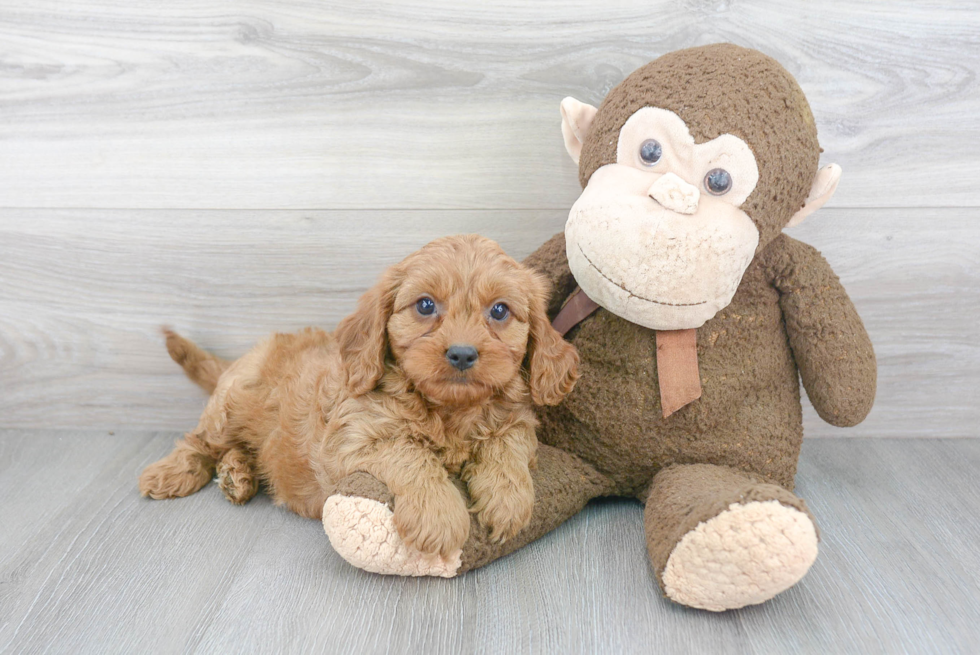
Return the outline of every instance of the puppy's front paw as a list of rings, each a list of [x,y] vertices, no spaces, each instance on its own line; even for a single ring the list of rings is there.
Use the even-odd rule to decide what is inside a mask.
[[[248,461],[236,455],[229,457],[227,454],[217,466],[216,473],[218,485],[228,500],[235,504],[241,505],[249,501],[257,493],[259,481],[255,476]]]
[[[211,471],[200,462],[199,458],[173,453],[167,457],[146,467],[139,477],[139,488],[142,496],[158,499],[185,497],[199,490],[211,480]]]
[[[528,479],[527,484],[506,487],[502,486],[478,494],[474,491],[472,481],[470,487],[471,493],[474,494],[476,502],[471,511],[475,512],[480,523],[490,529],[490,539],[495,542],[502,543],[514,537],[530,522],[534,503],[533,486]]]
[[[396,495],[394,502],[394,524],[404,543],[425,554],[438,554],[445,558],[461,549],[469,534],[470,520],[466,504],[458,490],[448,482],[430,487],[424,487],[404,495]]]

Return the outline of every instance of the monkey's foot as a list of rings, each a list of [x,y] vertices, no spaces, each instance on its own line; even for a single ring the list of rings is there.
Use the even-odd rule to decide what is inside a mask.
[[[663,574],[664,591],[669,598],[684,605],[714,611],[721,611],[762,603],[795,584],[805,575],[817,556],[817,537],[814,525],[805,513],[772,500],[730,505],[728,509],[685,534],[672,551]]]
[[[460,571],[462,551],[458,550],[447,558],[425,554],[404,544],[394,525],[390,494],[383,484],[367,474],[358,473],[348,478],[339,485],[337,493],[328,497],[323,508],[322,520],[325,531],[335,551],[353,566],[371,572],[390,575],[453,577]],[[344,495],[344,491],[351,493],[355,490],[357,495]]]

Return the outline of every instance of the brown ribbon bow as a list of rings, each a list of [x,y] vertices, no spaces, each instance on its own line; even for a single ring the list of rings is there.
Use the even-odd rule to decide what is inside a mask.
[[[697,355],[696,329],[656,330],[658,378],[663,415],[665,419],[681,408],[701,397],[702,391],[700,380]],[[552,323],[553,327],[563,336],[575,326],[595,312],[600,307],[578,287],[568,299]]]

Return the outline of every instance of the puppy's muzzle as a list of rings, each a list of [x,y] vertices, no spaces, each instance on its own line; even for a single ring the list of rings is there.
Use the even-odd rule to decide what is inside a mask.
[[[460,371],[464,371],[472,367],[478,359],[478,352],[476,348],[470,345],[453,345],[448,348],[446,352],[446,358],[453,367]]]

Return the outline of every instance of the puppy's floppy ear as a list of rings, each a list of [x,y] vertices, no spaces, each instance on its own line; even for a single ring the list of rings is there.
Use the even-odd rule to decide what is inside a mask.
[[[339,343],[341,356],[346,367],[348,392],[357,397],[372,390],[384,374],[386,353],[388,348],[387,325],[392,313],[396,292],[402,278],[399,269],[392,267],[385,272],[377,284],[362,295],[354,313],[344,318],[339,324],[334,334]]]
[[[530,312],[529,320],[530,328],[528,365],[531,394],[534,403],[540,405],[557,405],[573,388],[579,376],[578,368],[579,358],[577,350],[560,335],[552,326],[546,312],[548,295],[546,282],[538,273],[529,270]]]

